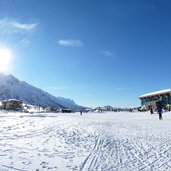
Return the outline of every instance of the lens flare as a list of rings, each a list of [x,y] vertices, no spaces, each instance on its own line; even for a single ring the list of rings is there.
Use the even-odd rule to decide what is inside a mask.
[[[11,60],[11,51],[8,49],[0,49],[0,71],[4,72],[5,71],[9,68],[9,64]]]

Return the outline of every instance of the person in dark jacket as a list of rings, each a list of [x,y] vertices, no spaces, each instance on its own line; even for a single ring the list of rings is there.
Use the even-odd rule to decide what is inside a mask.
[[[158,105],[157,107],[157,111],[159,115],[159,119],[162,120],[163,119],[162,116],[162,109],[161,105]]]
[[[150,113],[153,114],[154,114],[152,106],[150,108]]]

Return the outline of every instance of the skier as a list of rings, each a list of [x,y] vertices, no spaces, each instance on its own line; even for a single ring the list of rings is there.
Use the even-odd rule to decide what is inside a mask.
[[[160,104],[157,106],[157,110],[159,115],[159,119],[162,120],[163,119],[162,116],[162,108]]]

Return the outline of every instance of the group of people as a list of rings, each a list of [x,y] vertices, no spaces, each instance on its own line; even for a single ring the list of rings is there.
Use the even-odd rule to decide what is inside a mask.
[[[162,115],[163,109],[162,111],[162,106],[159,102],[157,105],[157,108],[156,109],[159,116],[159,119],[162,120],[163,119]],[[154,114],[154,112],[152,106],[150,108],[150,113],[153,114]]]

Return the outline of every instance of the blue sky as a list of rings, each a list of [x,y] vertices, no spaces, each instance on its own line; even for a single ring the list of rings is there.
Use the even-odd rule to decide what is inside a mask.
[[[168,0],[35,0],[0,0],[0,48],[9,48],[12,52],[12,60],[8,72],[25,81],[46,91],[56,96],[60,96],[70,98],[80,105],[91,106],[102,106],[108,104],[114,106],[140,106],[140,102],[137,96],[153,91],[170,88],[171,84],[170,74],[171,54],[171,2]]]

